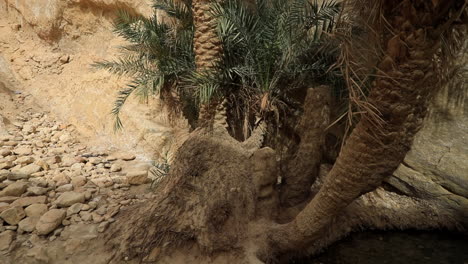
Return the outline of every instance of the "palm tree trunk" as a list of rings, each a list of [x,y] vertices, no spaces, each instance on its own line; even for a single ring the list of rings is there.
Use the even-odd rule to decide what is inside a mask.
[[[297,129],[300,139],[300,143],[297,151],[292,159],[287,165],[286,171],[283,172],[283,184],[280,191],[280,198],[282,206],[291,207],[306,201],[310,194],[311,185],[315,180],[319,172],[319,167],[322,160],[322,150],[325,139],[325,130],[329,124],[330,118],[331,88],[327,86],[321,86],[308,89],[304,105],[304,112],[298,125]]]
[[[194,37],[194,43],[195,61],[198,71],[212,70],[215,64],[220,60],[222,49],[221,42],[217,35],[215,18],[210,14],[210,6],[211,0],[194,0],[192,4],[195,30]]]
[[[213,0],[194,0],[192,3],[192,7],[195,29],[193,43],[194,43],[195,63],[198,71],[203,72],[208,72],[213,71],[217,62],[221,59],[222,51],[222,45],[216,31],[216,22],[215,17],[213,17],[210,11],[210,5]],[[206,126],[211,124],[210,120],[212,120],[214,116],[217,103],[213,102],[209,102],[200,106],[199,122],[199,126]]]
[[[273,252],[285,252],[306,247],[323,235],[330,223],[351,203],[360,196],[377,188],[385,178],[391,175],[402,161],[409,150],[415,134],[420,128],[427,111],[427,105],[436,89],[441,86],[439,76],[436,71],[435,59],[441,43],[441,28],[446,26],[453,11],[464,7],[464,1],[451,0],[438,4],[437,1],[409,0],[396,1],[392,0],[383,0],[381,4],[386,25],[381,44],[385,53],[379,65],[378,77],[375,81],[368,97],[369,102],[377,108],[382,124],[377,126],[374,118],[364,115],[348,139],[331,171],[327,176],[322,187],[315,197],[292,222],[274,228],[270,234],[270,247]]]

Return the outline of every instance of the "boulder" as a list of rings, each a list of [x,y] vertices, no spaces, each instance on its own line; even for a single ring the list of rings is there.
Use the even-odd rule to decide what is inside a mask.
[[[29,164],[19,170],[19,173],[26,174],[30,175],[31,174],[38,172],[42,170],[42,167],[38,165],[34,164]]]
[[[127,161],[133,160],[137,157],[134,154],[122,152],[123,153],[117,153],[113,155],[115,157],[122,160]]]
[[[8,209],[7,209],[0,214],[0,217],[6,222],[10,225],[16,225],[25,217],[25,213],[23,209],[20,207],[12,207]]]
[[[66,215],[66,211],[62,209],[51,209],[43,215],[40,218],[36,225],[37,234],[40,235],[47,235],[59,226],[60,226]]]
[[[60,159],[62,160],[61,162],[61,166],[66,167],[70,167],[75,164],[79,162],[78,161],[74,156],[64,156]]]
[[[26,217],[26,218],[22,220],[18,223],[18,227],[22,230],[26,232],[30,232],[34,231],[37,224],[39,220],[39,217]]]
[[[34,204],[45,204],[47,200],[47,197],[45,196],[32,196],[30,197],[23,197],[16,200],[10,205],[13,206],[26,207]]]
[[[13,153],[8,149],[0,149],[0,156],[5,157],[10,155]]]
[[[53,178],[53,180],[56,182],[57,186],[65,185],[66,184],[70,183],[70,177],[69,177],[66,175],[62,173],[60,173],[56,175]]]
[[[71,184],[67,184],[60,186],[57,188],[56,189],[57,192],[63,192],[72,191],[73,189],[73,185]]]
[[[32,149],[29,147],[25,146],[21,146],[16,148],[13,150],[13,154],[14,153],[18,155],[24,156],[31,155],[32,153]]]
[[[83,193],[73,192],[64,192],[64,193],[60,195],[56,201],[57,206],[62,207],[68,207],[74,204],[79,203],[84,203],[85,201],[85,196]]]
[[[112,172],[118,172],[122,170],[122,167],[119,165],[115,163],[111,165],[110,170]]]
[[[16,165],[17,164],[26,165],[30,164],[34,162],[34,158],[30,156],[25,156],[21,157],[15,160]]]
[[[7,174],[7,178],[10,180],[15,181],[23,179],[27,179],[30,178],[30,174],[26,173],[16,172],[11,172]]]
[[[83,169],[84,165],[83,163],[76,163],[74,164],[69,168],[73,171],[81,171]]]
[[[18,199],[20,197],[12,196],[3,196],[3,198],[0,194],[0,203],[10,203]]]
[[[31,194],[40,196],[41,195],[45,194],[47,192],[47,188],[39,187],[38,187],[34,186],[36,187],[31,187],[27,188],[27,192]]]
[[[88,162],[94,165],[96,165],[102,162],[102,159],[97,157],[93,157],[89,158]]]
[[[0,197],[9,196],[21,196],[27,189],[28,183],[24,182],[16,182],[9,185],[4,189],[0,192]]]
[[[148,177],[148,172],[144,170],[140,170],[142,171],[133,171],[127,172],[127,180],[129,184],[135,185],[139,185],[147,183],[151,182],[150,181],[150,179]]]
[[[10,245],[14,238],[15,234],[15,232],[8,230],[1,233],[0,234],[0,251],[4,251],[8,250]]]
[[[31,217],[35,217],[39,218],[40,217],[47,212],[48,208],[46,204],[33,204],[24,209],[26,216]]]
[[[67,209],[67,216],[69,216],[79,213],[82,209],[84,204],[80,203],[77,203],[71,206]]]
[[[10,204],[9,203],[1,202],[0,203],[0,213],[4,211],[10,207]]]
[[[76,176],[71,179],[71,183],[75,188],[83,186],[86,184],[86,177],[82,176]]]
[[[9,161],[4,161],[6,162],[1,162],[0,165],[0,170],[6,169],[10,169],[10,168],[14,167],[14,166],[13,162]]]

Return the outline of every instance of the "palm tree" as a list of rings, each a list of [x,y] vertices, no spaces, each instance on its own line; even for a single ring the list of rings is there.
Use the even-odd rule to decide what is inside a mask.
[[[371,77],[359,82],[360,72],[353,67],[361,67],[345,49],[343,53],[349,66],[342,66],[344,74],[353,85],[348,85],[350,98],[358,104],[360,114],[358,122],[345,142],[337,159],[329,173],[314,184],[313,196],[303,209],[299,207],[292,208],[300,211],[290,222],[283,224],[274,223],[274,212],[267,211],[276,207],[274,185],[277,179],[274,151],[267,148],[258,150],[260,143],[249,148],[224,134],[217,135],[195,131],[179,150],[169,175],[162,180],[156,191],[157,198],[151,203],[139,205],[121,216],[128,230],[118,226],[110,236],[118,237],[116,254],[128,254],[133,257],[170,254],[172,250],[200,250],[204,253],[221,256],[232,249],[236,258],[243,255],[238,252],[243,248],[246,262],[253,259],[252,252],[265,261],[305,249],[319,250],[354,229],[362,226],[393,227],[432,227],[445,226],[456,228],[467,219],[460,219],[459,212],[447,212],[424,202],[376,189],[384,179],[393,173],[410,148],[414,137],[420,128],[433,94],[443,85],[444,70],[451,67],[452,51],[459,47],[453,37],[459,24],[467,24],[466,1],[382,0],[378,1],[356,0],[351,2],[370,28],[362,35],[362,29],[351,28],[350,34],[357,33],[369,43],[374,44],[377,57],[376,67],[368,71]],[[308,68],[311,64],[301,64],[303,58],[310,60],[310,56],[300,57],[287,67],[271,67],[271,65],[282,65],[277,57],[265,53],[295,44],[293,51],[300,50],[302,42],[287,43],[288,38],[282,38],[288,45],[265,45],[275,41],[250,42],[247,60],[235,60],[241,56],[228,56],[239,51],[230,47],[241,47],[256,35],[242,33],[253,32],[274,36],[264,29],[277,29],[270,24],[259,31],[249,30],[256,27],[240,27],[243,31],[222,31],[233,28],[228,22],[232,14],[224,11],[218,14],[218,32],[223,48],[223,56],[214,64],[225,65],[215,78],[196,69],[194,74],[190,73],[187,78],[197,85],[212,82],[220,87],[237,79],[244,81],[234,87],[247,91],[267,91],[266,101],[282,92],[282,85],[295,85],[292,80],[304,77],[303,73],[313,75],[314,71]],[[291,69],[306,69],[292,78],[270,81]],[[239,21],[254,21],[253,26],[262,21],[257,16],[246,13],[246,9],[239,9],[243,15]],[[303,123],[302,131],[314,125],[313,121]],[[302,171],[296,170],[297,183],[301,184]],[[219,93],[239,95],[238,90],[228,90]],[[238,10],[222,6],[214,5],[216,10]],[[215,66],[207,62],[201,65],[210,69]],[[385,199],[398,204],[389,207]],[[282,1],[256,1],[281,4]],[[258,63],[269,61],[273,57],[273,64]],[[268,9],[256,7],[259,13]],[[306,23],[296,27],[304,30]],[[306,136],[303,144],[311,143]],[[302,167],[308,170],[302,161],[298,161]],[[311,184],[307,178],[303,185]],[[256,209],[263,213],[256,216]],[[315,153],[305,147],[307,153]],[[219,34],[223,32],[237,33],[233,34]],[[278,12],[274,7],[270,12]],[[272,69],[278,71],[270,75]],[[256,96],[264,94],[255,92]]]
[[[422,122],[427,113],[427,107],[435,92],[442,87],[441,69],[452,66],[450,62],[454,59],[447,41],[453,40],[454,27],[461,22],[466,24],[466,1],[457,0],[441,1],[405,0],[399,1],[383,0],[372,4],[374,22],[373,29],[380,34],[380,46],[383,52],[377,68],[377,72],[368,96],[369,103],[375,107],[375,114],[367,113],[363,115],[347,140],[337,160],[314,199],[302,210],[292,222],[274,228],[270,232],[270,250],[284,252],[304,247],[326,234],[326,227],[352,202],[360,196],[373,190],[381,184],[383,180],[394,172],[409,150],[415,135],[422,126]],[[369,1],[358,1],[352,3],[357,7],[363,9],[370,5]]]

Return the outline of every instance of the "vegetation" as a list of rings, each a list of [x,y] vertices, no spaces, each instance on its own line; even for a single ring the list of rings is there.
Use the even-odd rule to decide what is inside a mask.
[[[226,98],[234,119],[233,123],[250,119],[254,116],[284,106],[293,113],[301,105],[293,95],[299,89],[303,89],[310,85],[324,83],[339,87],[341,79],[338,71],[332,69],[339,53],[337,45],[328,40],[328,35],[333,29],[340,10],[339,4],[333,1],[325,1],[321,4],[304,0],[285,1],[277,0],[258,0],[255,11],[244,3],[236,0],[223,1],[210,6],[211,15],[215,17],[217,22],[216,29],[222,45],[221,59],[217,61],[210,70],[201,70],[196,68],[194,48],[194,26],[191,1],[156,0],[154,5],[155,13],[150,19],[121,12],[115,24],[115,31],[131,43],[122,48],[124,54],[116,61],[101,62],[96,65],[119,75],[128,75],[131,80],[126,89],[120,91],[113,113],[116,117],[116,127],[120,128],[122,124],[118,116],[128,97],[133,93],[145,100],[151,95],[156,95],[175,112],[183,111],[187,117],[197,117],[200,105]],[[163,11],[170,19],[171,23],[166,23],[156,15],[157,11]]]
[[[298,140],[292,160],[278,160],[277,153],[271,148],[263,147],[257,134],[241,143],[221,128],[210,134],[203,129],[194,131],[177,152],[169,174],[157,185],[155,203],[139,206],[122,217],[129,228],[124,238],[119,240],[117,253],[139,258],[150,257],[156,252],[164,257],[176,251],[189,255],[188,248],[204,255],[225,257],[227,251],[249,263],[259,260],[269,263],[279,262],[299,252],[316,252],[350,232],[362,228],[438,228],[461,229],[466,225],[465,206],[462,202],[448,209],[428,197],[436,197],[423,187],[410,195],[382,187],[383,182],[394,173],[410,149],[416,134],[420,129],[434,95],[443,85],[466,38],[467,2],[460,0],[437,1],[411,0],[349,1],[345,9],[347,22],[352,25],[340,32],[345,38],[337,45],[326,36],[335,26],[335,17],[341,12],[338,4],[326,1],[320,5],[306,1],[257,0],[245,5],[238,1],[222,1],[194,0],[174,3],[169,1],[156,2],[156,9],[165,11],[174,20],[169,26],[155,18],[147,19],[124,14],[117,26],[117,31],[133,43],[125,48],[135,56],[115,62],[105,62],[98,65],[122,74],[142,63],[141,70],[134,71],[134,81],[117,103],[115,113],[119,112],[123,102],[134,91],[144,96],[155,92],[166,102],[174,102],[178,109],[211,107],[226,98],[229,117],[238,125],[266,112],[278,112],[282,106],[294,111],[302,101],[294,96],[304,91],[303,114],[298,123]],[[357,107],[359,118],[329,169],[322,162],[324,134],[330,123],[330,109],[336,105],[326,98],[331,92],[324,84],[339,88],[341,82],[345,83],[351,100]],[[224,112],[221,108],[215,116],[223,122]],[[176,47],[185,52],[185,56],[178,57]],[[340,71],[332,67],[340,59]],[[121,227],[110,236],[119,237]],[[276,169],[284,165],[288,173]],[[278,177],[286,181],[277,185]]]

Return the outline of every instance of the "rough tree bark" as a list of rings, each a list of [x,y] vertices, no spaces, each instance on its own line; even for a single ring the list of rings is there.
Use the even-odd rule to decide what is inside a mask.
[[[308,89],[304,104],[304,112],[298,125],[297,129],[300,139],[299,147],[291,161],[286,165],[286,169],[283,173],[283,183],[280,190],[280,198],[282,206],[289,207],[297,205],[305,201],[310,195],[310,189],[319,172],[319,167],[322,160],[322,150],[326,134],[325,130],[329,124],[330,114],[331,92],[329,86],[319,86],[317,87]]]
[[[194,46],[195,60],[197,71],[206,72],[214,71],[216,63],[221,59],[222,51],[222,46],[221,41],[217,35],[216,28],[216,18],[211,13],[211,9],[210,5],[213,0],[194,0],[192,3],[192,9],[195,29],[193,42]],[[209,102],[201,105],[199,117],[201,127],[202,126],[206,126],[211,124],[210,120],[213,118],[217,102]]]
[[[464,8],[464,1],[430,1],[412,0],[396,1],[382,0],[383,18],[387,24],[387,29],[381,39],[385,54],[378,67],[378,75],[368,97],[371,104],[377,108],[382,125],[377,125],[374,119],[365,114],[350,135],[337,160],[314,199],[297,216],[292,222],[274,228],[270,232],[270,248],[260,254],[266,259],[271,251],[282,253],[308,247],[314,241],[319,240],[335,217],[362,194],[369,192],[381,185],[382,181],[393,173],[404,158],[410,147],[414,137],[421,127],[422,122],[427,112],[427,105],[436,89],[442,86],[436,67],[435,59],[441,43],[443,30],[447,30],[451,17]]]
[[[216,33],[216,23],[215,19],[210,12],[210,4],[213,0],[193,0],[192,5],[195,31],[194,36],[194,42],[195,62],[198,70],[203,71],[208,70],[212,70],[215,64],[220,60],[222,49],[221,42]]]

